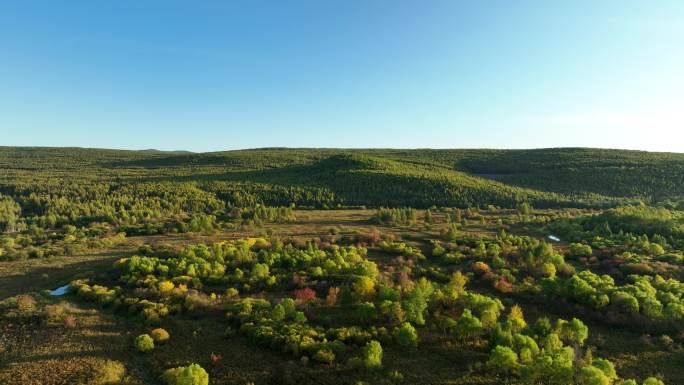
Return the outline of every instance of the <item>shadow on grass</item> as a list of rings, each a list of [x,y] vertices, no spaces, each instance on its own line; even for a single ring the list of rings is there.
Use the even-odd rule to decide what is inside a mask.
[[[108,267],[117,259],[132,254],[130,251],[109,251],[97,253],[89,254],[95,257],[83,261],[81,256],[70,256],[58,257],[51,261],[46,261],[49,265],[43,265],[32,267],[22,274],[0,276],[0,300],[20,294],[33,291],[51,290],[57,287],[68,283],[74,279],[80,278],[104,269]]]

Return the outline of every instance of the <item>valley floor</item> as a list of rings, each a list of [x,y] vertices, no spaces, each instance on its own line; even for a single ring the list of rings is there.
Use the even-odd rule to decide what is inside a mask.
[[[221,231],[210,235],[188,234],[130,237],[124,242],[109,249],[51,258],[0,262],[0,301],[31,292],[36,301],[34,312],[14,317],[0,317],[0,385],[20,385],[107,384],[105,368],[121,363],[125,368],[124,384],[163,384],[159,377],[163,369],[195,361],[208,370],[211,384],[354,384],[358,383],[455,384],[489,384],[508,383],[508,379],[477,368],[479,363],[488,360],[482,346],[456,342],[437,329],[425,328],[420,330],[420,343],[417,350],[408,350],[395,346],[384,346],[383,373],[368,372],[342,365],[325,365],[313,362],[305,363],[289,355],[249,344],[242,335],[225,336],[225,325],[209,317],[178,316],[163,319],[161,325],[171,333],[173,343],[162,344],[149,354],[137,353],[132,346],[134,337],[150,329],[139,318],[118,314],[72,295],[53,297],[48,292],[75,279],[106,277],[114,261],[137,254],[141,245],[179,247],[183,245],[253,237],[289,239],[305,241],[314,238],[324,238],[332,234],[364,234],[376,228],[385,236],[401,239],[429,255],[432,245],[430,241],[442,237],[438,226],[386,226],[369,223],[372,210],[328,210],[324,211],[297,211],[294,223],[266,224],[260,227],[247,226],[233,231]],[[668,384],[684,384],[684,354],[680,348],[663,346],[655,336],[588,320],[590,335],[587,344],[594,347],[593,354],[613,360],[620,376],[641,378],[653,374],[663,375]],[[502,295],[507,301],[520,303],[529,322],[541,316],[572,318],[574,310],[560,311],[553,306],[545,307],[538,302]],[[498,230],[493,224],[498,214],[484,214],[488,216],[485,226],[474,222],[462,230],[465,236],[494,237]],[[367,256],[384,272],[395,263],[393,257],[372,248]],[[468,289],[491,294],[492,289],[473,281]],[[58,308],[61,316],[51,320],[49,312]],[[400,372],[402,379],[387,377],[394,371]],[[220,362],[213,362],[210,355],[221,356]],[[529,233],[529,229],[519,228],[518,234]],[[61,313],[70,315],[69,321],[65,323]],[[568,245],[558,244],[559,250]]]

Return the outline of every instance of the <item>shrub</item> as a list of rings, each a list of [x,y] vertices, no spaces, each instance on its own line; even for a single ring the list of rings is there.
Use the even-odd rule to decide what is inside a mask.
[[[537,272],[538,275],[543,278],[554,278],[556,275],[557,269],[553,263],[543,263],[538,267]]]
[[[48,323],[61,321],[64,317],[65,311],[65,306],[61,304],[55,304],[53,305],[49,305],[45,306],[44,314],[45,318]]]
[[[170,336],[170,335],[165,329],[161,328],[156,328],[151,331],[150,334],[155,343],[160,343],[169,340]]]
[[[285,318],[286,314],[284,307],[280,304],[276,304],[278,305],[275,305],[271,312],[270,317],[272,320],[277,321],[281,321]]]
[[[363,352],[363,360],[365,367],[371,369],[375,368],[379,368],[382,366],[382,362],[383,350],[381,345],[378,341],[372,340],[365,345]]]
[[[670,349],[673,348],[674,342],[674,341],[670,336],[666,335],[663,335],[658,338],[658,339],[661,344],[666,348]]]
[[[212,364],[213,365],[215,366],[219,364],[222,359],[222,355],[218,354],[218,355],[212,352],[210,355],[210,360]]]
[[[20,295],[16,297],[16,307],[19,312],[25,314],[34,312],[36,309],[36,301],[32,296],[28,295]]]
[[[95,385],[111,385],[120,384],[125,374],[125,366],[121,362],[108,360],[101,365],[94,368],[94,377],[91,383]]]
[[[307,288],[295,290],[293,293],[293,296],[297,302],[306,302],[311,301],[316,299],[316,292],[312,289],[307,287]]]
[[[586,257],[591,256],[593,252],[591,246],[583,244],[577,243],[572,243],[569,248],[568,252],[568,256],[575,258]]]
[[[184,300],[184,308],[190,312],[194,312],[198,313],[200,312],[209,310],[213,305],[213,301],[210,297],[203,293],[193,290],[187,293]]]
[[[644,379],[643,385],[664,385],[664,382],[654,377],[650,377],[645,380]]]
[[[400,382],[404,380],[404,377],[402,373],[396,370],[391,372],[388,375],[390,379],[396,382]]]
[[[418,334],[415,328],[408,322],[404,322],[401,326],[395,329],[394,333],[394,337],[396,341],[400,346],[413,348],[417,347],[418,341]]]
[[[337,303],[337,299],[340,292],[340,288],[338,287],[330,287],[328,291],[328,293],[326,297],[326,302],[329,306],[333,306]]]
[[[239,292],[237,289],[233,288],[228,288],[225,293],[226,297],[230,298],[234,298],[238,297],[239,293]]]
[[[150,351],[154,349],[154,341],[152,337],[150,335],[146,334],[142,334],[137,337],[136,338],[134,342],[135,347],[138,351],[142,352],[146,352]]]
[[[331,364],[333,363],[335,359],[335,355],[332,350],[328,349],[320,349],[314,354],[313,359],[316,361],[323,363]]]
[[[490,270],[490,268],[486,263],[479,261],[473,263],[472,267],[473,271],[479,275],[487,274]]]
[[[443,256],[446,252],[446,250],[438,243],[436,244],[435,244],[433,249],[432,250],[432,256],[437,257]]]
[[[168,385],[208,385],[209,381],[208,373],[198,364],[192,364],[186,367],[179,367],[166,370],[161,377]]]
[[[171,292],[174,288],[175,287],[173,283],[173,282],[165,280],[166,281],[161,281],[158,285],[158,287],[159,291],[163,293],[167,293]]]
[[[73,315],[68,315],[64,317],[63,322],[65,327],[71,329],[76,327],[77,325],[77,318]]]

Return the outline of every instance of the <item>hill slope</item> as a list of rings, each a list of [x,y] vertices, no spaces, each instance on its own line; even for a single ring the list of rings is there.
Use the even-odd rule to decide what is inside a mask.
[[[34,189],[25,187],[42,181],[44,187],[56,182],[61,190],[76,184],[78,189],[93,190],[93,183],[108,185],[93,196],[110,193],[123,185],[145,183],[192,183],[229,204],[252,202],[322,206],[338,205],[399,206],[427,207],[432,205],[463,206],[493,204],[512,208],[517,202],[528,201],[540,207],[559,206],[601,206],[631,199],[660,200],[684,196],[684,154],[572,148],[531,150],[491,150],[295,149],[273,148],[206,153],[109,150],[73,148],[34,148],[0,147],[0,190],[10,195],[30,194]],[[55,195],[55,189],[42,187],[43,193]]]

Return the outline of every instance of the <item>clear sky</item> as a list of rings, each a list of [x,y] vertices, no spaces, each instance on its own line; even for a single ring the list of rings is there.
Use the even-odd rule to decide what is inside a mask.
[[[457,1],[355,0],[264,1],[82,0],[7,0],[0,2],[0,145],[64,146],[205,151],[274,146],[302,147],[493,148],[526,148],[576,146],[622,148],[684,152],[684,0]]]

